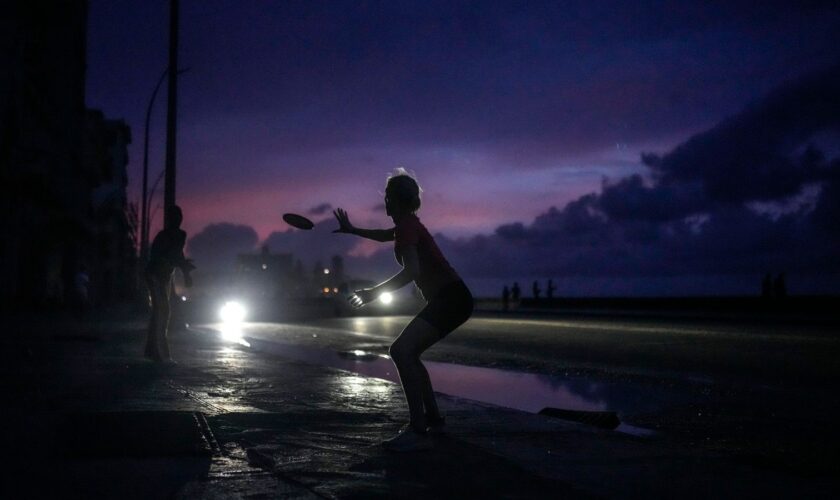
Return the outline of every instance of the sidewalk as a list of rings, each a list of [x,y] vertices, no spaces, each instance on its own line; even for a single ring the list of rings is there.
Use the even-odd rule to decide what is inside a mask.
[[[165,368],[142,360],[143,322],[102,321],[95,323],[62,323],[60,329],[46,323],[8,328],[1,341],[7,360],[0,372],[8,403],[4,405],[1,437],[7,448],[3,498],[37,498],[59,495],[64,498],[239,498],[243,497],[284,498],[438,498],[721,497],[829,497],[838,485],[827,478],[796,476],[659,438],[641,438],[446,396],[440,397],[450,428],[430,452],[393,455],[377,444],[397,431],[408,418],[401,392],[396,384],[343,371],[267,356],[222,342],[218,337],[191,331],[173,333],[173,352],[179,364]]]

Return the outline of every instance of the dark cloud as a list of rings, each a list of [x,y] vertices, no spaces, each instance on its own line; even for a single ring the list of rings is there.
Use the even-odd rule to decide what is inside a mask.
[[[708,200],[704,192],[702,183],[698,181],[666,184],[660,183],[653,185],[647,184],[640,174],[620,179],[614,183],[604,182],[598,205],[611,220],[643,220],[655,222],[663,222],[700,212],[708,208]]]
[[[333,207],[330,203],[323,203],[309,209],[307,214],[317,216],[325,214],[331,211]]]
[[[200,232],[188,239],[187,252],[194,260],[199,272],[229,271],[234,269],[236,256],[241,253],[249,253],[255,250],[258,240],[258,236],[255,230],[249,226],[229,223],[215,223],[207,226]]]
[[[318,261],[328,262],[333,255],[345,255],[357,244],[357,238],[346,234],[336,234],[332,232],[338,225],[334,218],[329,218],[315,224],[314,229],[306,231],[293,229],[285,231],[272,232],[264,242],[273,252],[291,253],[309,266]]]
[[[833,235],[836,239],[840,230],[840,200],[840,160],[834,160],[832,171],[835,174],[827,180],[822,186],[822,191],[813,211],[811,218],[816,226],[824,231],[828,235]]]
[[[806,77],[772,92],[770,96],[708,131],[697,135],[665,156],[644,155],[644,163],[650,167],[661,189],[695,183],[700,184],[709,203],[735,203],[776,200],[794,195],[807,183],[824,180],[828,172],[818,153],[811,148],[796,154],[817,132],[840,128],[840,65],[829,69]],[[682,215],[684,207],[678,202],[676,216]],[[661,198],[663,193],[653,193]]]
[[[524,240],[527,236],[527,231],[523,223],[517,222],[516,223],[506,224],[496,228],[495,233],[497,236],[505,240],[511,241]]]

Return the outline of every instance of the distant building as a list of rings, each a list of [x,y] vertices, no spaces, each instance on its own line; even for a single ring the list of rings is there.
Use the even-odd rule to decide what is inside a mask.
[[[249,295],[272,299],[298,295],[299,284],[294,278],[293,255],[288,253],[272,254],[267,247],[263,246],[259,254],[241,254],[237,256],[235,287]]]
[[[239,295],[266,298],[296,298],[333,296],[346,292],[347,286],[343,258],[337,255],[332,257],[330,267],[325,267],[321,261],[316,261],[310,273],[305,273],[302,262],[289,253],[272,253],[265,245],[258,254],[241,254],[237,256],[236,267],[232,284]]]

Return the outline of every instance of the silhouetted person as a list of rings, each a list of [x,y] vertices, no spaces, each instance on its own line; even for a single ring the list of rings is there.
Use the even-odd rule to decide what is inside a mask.
[[[163,229],[156,235],[151,246],[149,259],[145,275],[151,298],[151,313],[144,356],[158,362],[172,361],[167,337],[170,317],[170,304],[173,273],[176,267],[183,273],[185,286],[190,287],[192,283],[190,272],[195,268],[190,261],[184,257],[183,250],[187,235],[180,227],[183,218],[181,209],[174,205],[167,215]]]
[[[512,285],[511,296],[513,302],[518,302],[520,299],[521,294],[521,290],[518,284],[518,282],[514,282],[513,287]]]
[[[785,279],[785,273],[780,273],[774,282],[774,296],[779,299],[783,299],[786,297],[787,293]]]
[[[375,300],[384,292],[392,292],[414,281],[427,302],[426,306],[405,328],[391,346],[389,352],[398,372],[409,409],[410,421],[397,436],[382,443],[386,448],[393,451],[407,451],[429,449],[432,444],[427,432],[437,432],[442,430],[444,422],[437,405],[428,373],[420,359],[422,353],[461,325],[471,316],[473,309],[473,298],[470,291],[442,254],[431,235],[415,214],[421,205],[419,185],[404,169],[398,169],[387,181],[385,192],[385,208],[395,225],[392,229],[360,229],[352,225],[345,211],[338,207],[334,212],[340,226],[336,232],[348,233],[381,242],[394,241],[395,256],[402,269],[399,273],[375,287],[356,291],[349,299],[352,305],[360,307]]]
[[[502,295],[502,300],[503,310],[506,311],[509,309],[510,291],[507,285],[506,284],[503,288]]]
[[[80,316],[86,314],[89,308],[90,302],[90,278],[85,264],[81,264],[77,272],[74,277],[73,283],[74,291],[74,301],[76,306],[77,312]]]
[[[552,279],[549,279],[548,282],[546,291],[547,297],[547,299],[552,299],[553,297],[554,292],[556,288],[553,284],[553,283]]]
[[[538,281],[535,280],[532,285],[532,291],[534,299],[538,299],[540,298],[541,290],[539,286]]]
[[[766,273],[763,279],[762,284],[762,297],[766,299],[767,298],[771,298],[773,294],[773,282],[772,277],[770,273]]]

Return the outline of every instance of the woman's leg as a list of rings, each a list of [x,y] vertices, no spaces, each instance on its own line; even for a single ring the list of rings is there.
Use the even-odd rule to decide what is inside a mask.
[[[424,410],[424,415],[426,419],[426,424],[428,425],[432,422],[440,420],[441,418],[440,412],[434,395],[434,391],[427,370],[418,357],[417,364],[417,369],[420,376],[421,388]]]
[[[437,407],[428,373],[420,360],[420,355],[440,339],[440,331],[422,318],[416,317],[406,327],[392,345],[389,352],[398,371],[409,409],[410,417],[410,423],[414,429],[423,432],[426,428],[426,412],[431,416],[438,415]]]

